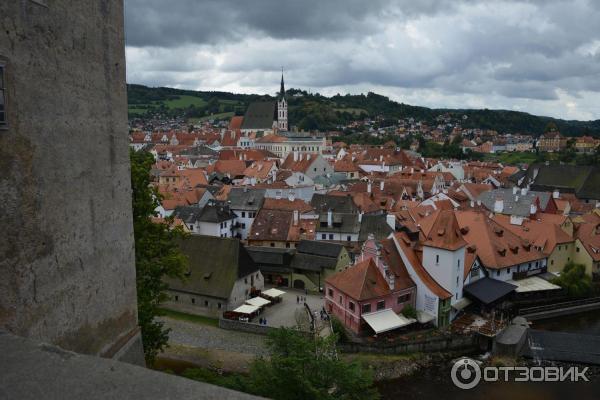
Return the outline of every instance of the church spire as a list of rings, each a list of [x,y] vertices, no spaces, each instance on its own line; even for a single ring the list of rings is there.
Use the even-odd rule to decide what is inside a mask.
[[[282,68],[281,83],[280,94],[281,98],[284,98],[285,96],[284,80],[283,73],[283,66]]]

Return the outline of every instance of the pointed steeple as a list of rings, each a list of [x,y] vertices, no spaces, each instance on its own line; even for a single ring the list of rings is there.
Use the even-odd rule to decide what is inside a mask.
[[[280,93],[279,93],[281,98],[284,98],[285,96],[284,80],[283,73],[283,67],[282,67],[281,84]]]

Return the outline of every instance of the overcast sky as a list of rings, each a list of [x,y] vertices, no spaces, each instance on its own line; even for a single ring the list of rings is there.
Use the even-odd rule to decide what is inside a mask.
[[[128,82],[191,89],[274,94],[279,88],[281,66],[285,69],[286,88],[299,88],[328,95],[374,91],[401,102],[432,107],[465,108],[504,108],[570,119],[600,119],[600,0],[561,1],[557,0],[529,1],[339,0],[125,0],[127,75]]]

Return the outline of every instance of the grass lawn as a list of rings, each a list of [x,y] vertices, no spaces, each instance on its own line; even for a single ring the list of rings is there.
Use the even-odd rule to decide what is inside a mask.
[[[218,328],[218,319],[214,318],[196,315],[160,308],[160,315],[168,317],[174,319],[186,321],[200,324],[213,326]]]
[[[233,112],[223,112],[225,113],[220,113],[207,116],[199,118],[190,118],[188,119],[188,123],[196,123],[204,121],[211,119],[222,119],[229,118],[235,115],[235,113]]]
[[[199,97],[192,96],[186,95],[180,95],[178,99],[167,100],[163,102],[168,109],[182,108],[186,108],[192,105],[198,106],[202,106],[206,104],[206,101]]]
[[[486,154],[485,159],[490,161],[495,160],[505,164],[514,164],[525,163],[530,164],[535,162],[537,158],[536,154],[532,152],[504,152],[506,153],[492,154]]]

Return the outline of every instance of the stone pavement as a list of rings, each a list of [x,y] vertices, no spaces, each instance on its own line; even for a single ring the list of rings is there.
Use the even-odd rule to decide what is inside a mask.
[[[166,324],[164,326],[172,329],[169,335],[169,343],[193,347],[208,349],[226,350],[226,351],[260,355],[267,355],[266,336],[236,331],[224,330],[217,327],[173,319],[166,317],[158,318]]]

